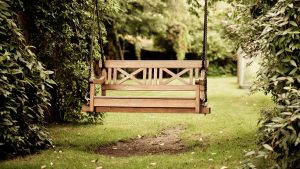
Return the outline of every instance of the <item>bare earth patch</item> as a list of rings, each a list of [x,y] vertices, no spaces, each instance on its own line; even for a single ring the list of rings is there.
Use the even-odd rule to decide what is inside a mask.
[[[166,129],[161,132],[153,137],[141,137],[134,139],[124,141],[120,141],[114,144],[108,145],[104,145],[96,148],[96,152],[100,154],[117,157],[126,157],[140,155],[148,155],[164,153],[169,154],[173,154],[182,153],[188,151],[188,148],[182,141],[179,137],[179,134],[185,130],[185,126],[181,125],[176,127]]]

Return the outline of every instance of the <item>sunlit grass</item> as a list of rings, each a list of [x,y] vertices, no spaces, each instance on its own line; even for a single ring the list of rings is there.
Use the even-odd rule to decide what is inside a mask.
[[[255,144],[255,137],[257,126],[257,120],[259,116],[259,110],[264,107],[272,105],[270,99],[262,94],[256,94],[248,97],[248,90],[237,89],[236,78],[230,77],[224,77],[222,78],[209,78],[209,104],[212,109],[212,114],[206,116],[193,114],[145,114],[113,113],[107,114],[103,125],[53,125],[49,127],[52,139],[56,147],[37,154],[11,160],[0,162],[0,168],[4,169],[11,168],[39,168],[45,164],[48,168],[95,168],[98,166],[105,168],[133,168],[137,169],[146,168],[176,168],[180,169],[187,168],[201,168],[205,169],[210,167],[219,168],[226,166],[230,168],[235,168],[243,160],[244,156],[243,151],[254,148]],[[165,128],[178,125],[179,124],[185,124],[188,128],[182,133],[181,138],[192,148],[189,152],[177,155],[169,155],[165,154],[159,155],[114,158],[96,154],[92,150],[95,146],[137,137],[137,135],[142,135],[151,136]],[[98,158],[97,163],[90,162]],[[173,91],[169,95],[177,95]],[[143,92],[142,96],[148,92]]]

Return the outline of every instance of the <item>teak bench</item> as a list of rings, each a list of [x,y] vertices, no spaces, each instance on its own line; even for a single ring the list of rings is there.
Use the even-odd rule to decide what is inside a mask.
[[[101,79],[90,79],[90,101],[89,105],[83,107],[83,111],[96,112],[143,112],[156,113],[160,112],[165,113],[199,113],[206,114],[210,113],[210,108],[203,106],[202,101],[204,97],[204,88],[203,73],[206,73],[203,69],[201,74],[202,60],[186,60],[182,61],[172,60],[149,60],[145,61],[127,60],[106,60],[104,70],[100,64],[99,65],[102,70],[103,69]],[[131,91],[194,91],[196,95],[189,97],[163,97],[141,96],[107,96],[106,94],[108,90]],[[101,85],[101,96],[96,96],[95,87],[97,85]],[[124,83],[127,81],[132,81],[129,83]]]

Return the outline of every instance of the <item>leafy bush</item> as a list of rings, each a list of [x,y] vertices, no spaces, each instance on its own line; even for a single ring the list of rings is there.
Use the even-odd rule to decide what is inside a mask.
[[[30,43],[36,47],[35,51],[38,59],[44,63],[47,69],[54,71],[53,80],[58,84],[49,90],[52,97],[51,101],[51,105],[48,110],[47,116],[49,121],[58,121],[62,122],[67,121],[84,121],[87,115],[87,114],[81,112],[81,106],[85,100],[86,95],[88,92],[88,85],[89,73],[88,65],[90,53],[90,49],[91,41],[94,41],[94,56],[99,57],[99,51],[98,38],[96,24],[94,29],[92,29],[93,22],[97,22],[92,19],[92,12],[94,8],[94,1],[88,1],[74,0],[70,1],[66,0],[54,0],[50,1],[46,0],[28,0],[19,5],[20,10],[24,11],[29,26],[27,29],[30,34]],[[91,39],[91,34],[93,30],[95,35],[94,39]],[[101,4],[102,8],[98,10],[104,10],[105,5]]]
[[[49,78],[50,71],[45,71],[41,63],[37,61],[36,57],[32,52],[31,47],[25,45],[26,43],[22,34],[15,21],[15,13],[11,13],[10,2],[7,0],[1,0],[0,3],[0,54],[0,97],[1,102],[0,111],[0,158],[5,158],[13,155],[30,153],[42,148],[45,148],[51,145],[51,141],[48,139],[47,134],[43,126],[44,118],[44,111],[49,104],[49,93],[44,89],[55,83]]]
[[[262,67],[258,76],[258,80],[256,85],[258,89],[271,94],[277,106],[273,109],[266,110],[262,112],[261,125],[259,131],[259,141],[258,143],[272,152],[269,158],[277,160],[277,165],[283,168],[299,168],[300,160],[300,102],[300,71],[299,67],[300,63],[300,17],[299,13],[300,9],[300,3],[296,0],[285,0],[272,3],[268,1],[258,1],[250,3],[250,6],[242,6],[240,13],[243,13],[237,18],[241,18],[238,31],[240,35],[245,50],[249,55],[263,57]],[[251,12],[253,15],[245,15],[246,11]]]

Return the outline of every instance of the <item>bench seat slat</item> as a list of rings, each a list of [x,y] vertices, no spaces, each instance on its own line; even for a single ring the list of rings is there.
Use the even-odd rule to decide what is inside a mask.
[[[115,98],[110,98],[106,96],[107,97],[96,97],[94,100],[94,106],[113,107],[166,107],[191,108],[195,108],[196,103],[195,102],[195,98],[193,99],[175,98],[177,99],[171,98],[137,98],[133,97],[129,98],[119,98],[121,97]]]
[[[160,96],[96,96],[93,98],[98,99],[105,99],[103,98],[112,99],[165,99],[180,100],[184,99],[185,100],[194,100],[197,98],[195,97],[176,97]]]
[[[195,113],[195,108],[163,108],[141,107],[143,108],[139,107],[95,107],[95,111],[98,112],[127,112],[144,113]]]
[[[116,90],[133,91],[194,91],[197,89],[197,85],[154,85],[150,86],[140,85],[104,85],[102,86],[104,90]]]
[[[194,113],[205,114],[210,114],[210,108],[206,107],[202,107],[202,111],[200,112],[195,112],[195,108],[160,108],[138,107],[95,107],[95,111],[98,112],[124,112],[129,113],[127,112],[134,113],[182,113],[186,114],[191,113],[196,114]]]

